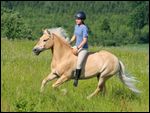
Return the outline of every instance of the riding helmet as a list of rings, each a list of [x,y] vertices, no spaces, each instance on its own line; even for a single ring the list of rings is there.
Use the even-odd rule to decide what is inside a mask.
[[[86,14],[82,11],[80,11],[76,13],[75,16],[76,19],[81,19],[85,20],[86,18]]]

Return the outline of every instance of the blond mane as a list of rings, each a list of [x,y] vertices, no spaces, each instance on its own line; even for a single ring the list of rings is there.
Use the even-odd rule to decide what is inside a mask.
[[[67,41],[68,43],[69,39],[67,32],[61,27],[57,27],[59,28],[51,28],[47,30],[51,33],[54,33],[63,38],[64,40],[65,38],[66,43]]]
[[[70,47],[71,47],[69,43],[69,39],[70,40],[67,33],[62,27],[57,27],[59,28],[54,28],[46,29],[51,33],[53,33],[57,35],[59,39],[60,38],[62,41],[63,43],[64,41],[64,44]]]

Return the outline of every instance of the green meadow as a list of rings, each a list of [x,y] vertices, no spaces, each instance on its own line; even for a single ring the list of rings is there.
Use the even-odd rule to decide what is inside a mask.
[[[102,111],[123,112],[125,111],[130,112],[136,111],[140,112],[145,111],[149,112],[149,50],[149,44],[137,45],[129,45],[117,47],[89,46],[90,51],[98,51],[104,49],[109,51],[114,54],[124,63],[126,71],[129,75],[136,77],[136,79],[140,81],[136,85],[138,89],[143,92],[140,94],[136,94],[131,91],[125,86],[124,86],[116,75],[109,79],[106,83],[107,90],[107,94],[105,95],[100,94],[96,96],[89,100],[85,98],[94,91],[97,85],[97,78],[88,79],[79,81],[78,87],[73,87],[73,80],[68,81],[62,85],[57,89],[53,89],[51,84],[56,81],[50,81],[46,86],[43,93],[40,93],[40,88],[42,80],[51,72],[50,65],[52,56],[51,51],[47,51],[43,52],[38,56],[36,56],[32,53],[32,49],[36,43],[36,41],[22,40],[8,40],[4,38],[1,38],[1,111],[5,111],[12,112],[17,111],[21,112],[26,111],[34,111],[38,112],[43,111],[64,111],[68,112],[79,111],[84,112],[93,111],[97,111],[104,112]]]

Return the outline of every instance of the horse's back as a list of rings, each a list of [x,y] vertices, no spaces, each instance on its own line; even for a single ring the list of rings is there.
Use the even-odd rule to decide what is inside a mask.
[[[104,50],[99,50],[101,51],[93,52],[88,52],[87,58],[93,58],[91,57],[95,58],[96,56],[99,57],[103,58],[103,57],[107,58],[105,57],[116,58],[117,58],[115,55],[108,51]]]

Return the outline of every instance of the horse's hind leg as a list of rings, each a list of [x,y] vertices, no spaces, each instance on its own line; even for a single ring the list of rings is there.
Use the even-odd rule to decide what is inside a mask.
[[[100,79],[98,83],[98,85],[96,89],[92,94],[87,97],[87,99],[89,99],[94,96],[98,94],[99,92],[103,91],[103,90],[105,86],[105,78],[101,78],[100,76]]]
[[[105,94],[106,88],[105,83],[107,79],[111,77],[109,74],[109,71],[106,70],[100,74],[100,76],[97,75],[98,78],[99,76],[99,80],[98,85],[96,89],[92,94],[87,97],[88,99],[96,95],[100,92],[104,91]]]

